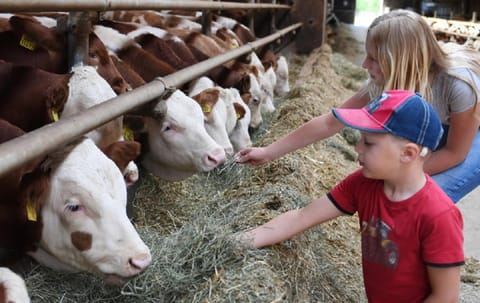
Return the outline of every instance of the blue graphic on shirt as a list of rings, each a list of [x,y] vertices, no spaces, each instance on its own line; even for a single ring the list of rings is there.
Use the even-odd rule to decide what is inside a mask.
[[[389,234],[392,228],[378,218],[371,217],[370,222],[363,221],[362,224],[361,234],[362,240],[362,256],[368,261],[382,264],[389,268],[395,268],[398,263],[399,255],[397,245],[389,239]]]

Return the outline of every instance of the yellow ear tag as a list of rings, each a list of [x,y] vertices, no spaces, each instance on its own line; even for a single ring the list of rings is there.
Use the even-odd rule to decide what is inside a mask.
[[[240,113],[236,113],[236,119],[239,120],[241,119],[241,117]]]
[[[20,42],[19,41],[20,46],[21,46],[32,51],[35,50],[36,46],[36,43],[27,36],[24,34],[23,33]]]
[[[52,115],[54,121],[57,122],[59,119],[58,112],[52,109],[51,111],[51,115]]]
[[[240,46],[236,43],[231,43],[230,47],[232,48],[230,49],[235,49],[239,47]]]
[[[133,131],[129,128],[125,126],[123,126],[122,130],[123,136],[126,141],[134,141],[134,135]]]
[[[205,104],[207,103],[203,104],[202,105],[202,111],[205,113],[210,113],[212,109],[211,105],[209,104]]]
[[[28,199],[26,205],[27,217],[28,221],[32,221],[35,222],[37,221],[37,214],[34,203],[33,202],[31,199]]]

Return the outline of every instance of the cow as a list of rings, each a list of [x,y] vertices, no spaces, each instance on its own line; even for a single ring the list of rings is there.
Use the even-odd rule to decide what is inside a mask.
[[[186,29],[186,30],[200,32],[202,28],[201,24],[192,20],[186,18],[182,18],[174,15],[164,14],[151,10],[138,10],[134,11],[109,11],[102,13],[101,19],[104,19],[137,23],[161,28],[165,28],[172,27]]]
[[[58,31],[56,27],[51,27],[45,26],[47,17],[42,18],[43,24],[35,17],[23,15],[14,15],[8,20],[12,30],[0,32],[0,59],[14,63],[25,65],[29,65],[54,73],[66,73],[69,71],[68,60],[68,49],[67,38],[65,34]],[[99,74],[104,77],[114,90],[118,94],[124,93],[129,89],[128,85],[116,68],[109,56],[107,50],[99,38],[92,32],[90,32],[88,42],[89,46],[87,59],[84,63],[87,65],[96,66]]]
[[[217,15],[214,15],[212,19],[216,22],[220,24],[224,27],[233,31],[238,38],[241,44],[242,45],[256,40],[256,38],[255,34],[251,32],[251,31],[248,27],[234,19],[229,17]]]
[[[233,147],[235,153],[243,149],[252,145],[249,129],[251,118],[251,113],[250,109],[246,103],[242,99],[238,90],[234,88],[225,88],[226,93],[232,95],[230,99],[234,100],[234,105],[236,116],[236,122],[235,126],[231,132],[230,131],[229,137]]]
[[[164,61],[156,57],[142,48],[135,40],[126,35],[121,33],[113,28],[95,24],[94,29],[95,34],[99,37],[109,50],[116,54],[119,58],[127,64],[137,73],[141,76],[144,81],[149,82],[153,80],[157,77],[165,76],[176,71],[176,69]]]
[[[274,103],[274,88],[276,84],[277,78],[272,66],[266,69],[255,52],[252,51],[249,55],[250,60],[249,64],[257,68],[258,72],[258,77],[260,86],[265,96],[261,102],[262,104],[261,109],[265,112],[270,113],[274,112],[275,108]]]
[[[24,281],[20,276],[9,269],[5,267],[0,267],[0,303],[30,303],[30,299],[27,288]]]
[[[289,71],[288,64],[287,60],[285,56],[279,56],[277,60],[276,78],[277,78],[276,84],[274,88],[274,93],[280,96],[284,96],[288,94],[290,92],[289,77]]]
[[[276,78],[276,82],[274,86],[274,93],[280,96],[284,96],[288,94],[290,90],[289,81],[289,76],[288,63],[286,57],[282,55],[277,56],[269,47],[264,47],[259,50],[258,54],[260,58],[261,62],[265,69],[272,67],[275,72]]]
[[[73,66],[70,73],[62,74],[51,73],[31,66],[18,65],[0,60],[0,117],[27,132],[34,130],[54,122],[60,118],[66,118],[82,111],[89,107],[115,97],[115,93],[105,79],[99,75],[95,68],[91,66]],[[88,134],[101,149],[118,140],[123,140],[122,129],[122,117],[111,121],[92,131]],[[138,180],[138,169],[132,161],[125,172],[125,180],[129,186]]]
[[[21,167],[5,174],[0,177],[0,191],[2,199],[0,201],[0,247],[15,252],[15,257],[25,253],[41,264],[54,269],[72,271],[85,271],[100,275],[112,282],[121,282],[142,272],[149,264],[151,260],[150,251],[140,238],[126,215],[126,188],[119,167],[132,160],[134,153],[127,151],[133,146],[131,142],[116,142],[101,151],[90,138],[81,137],[56,150],[22,165]],[[4,120],[0,120],[0,144],[21,136],[26,132]]]
[[[99,75],[94,67],[90,66],[77,65],[72,68],[72,75],[69,81],[68,98],[61,114],[60,119],[66,119],[104,101],[114,98],[116,94],[106,81]],[[101,149],[105,148],[115,141],[124,141],[123,132],[123,117],[121,116],[110,121],[87,133],[86,136],[91,138]],[[131,185],[137,181],[139,177],[138,167],[133,161],[128,164],[123,172],[127,186]]]
[[[234,128],[236,121],[236,115],[232,100],[226,100],[231,96],[226,93],[224,89],[220,87],[216,87],[213,82],[207,77],[202,77],[190,83],[190,89],[189,96],[199,103],[205,116],[205,127],[207,132],[219,145],[223,147],[227,155],[233,155],[233,146],[229,138],[229,134]]]
[[[210,171],[225,162],[225,150],[210,137],[204,126],[204,115],[199,104],[180,90],[175,90],[166,100],[156,100],[152,109],[146,109],[142,115],[125,115],[124,123],[134,132],[136,138],[142,145],[142,152],[139,158],[142,165],[151,173],[165,180],[176,181],[185,179],[197,173]]]
[[[207,77],[203,76],[191,82],[189,86],[189,95],[200,104],[205,115],[205,127],[207,131],[217,143],[223,146],[227,155],[231,155],[240,149],[251,145],[250,136],[248,132],[248,127],[250,120],[250,111],[243,101],[237,89],[233,88],[223,88],[215,85],[213,81]]]

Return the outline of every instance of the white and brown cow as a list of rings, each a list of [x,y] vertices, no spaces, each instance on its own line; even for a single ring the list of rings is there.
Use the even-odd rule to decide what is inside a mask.
[[[20,187],[17,204],[22,205],[25,217],[25,231],[28,236],[24,239],[33,239],[33,243],[25,243],[27,253],[40,263],[53,269],[69,271],[85,271],[104,276],[110,282],[120,282],[135,276],[147,268],[151,261],[150,251],[140,238],[126,214],[126,188],[123,181],[123,177],[115,163],[89,139],[82,139],[48,155],[36,170],[23,178]],[[127,142],[115,142],[116,145],[130,144]]]
[[[38,18],[22,15],[15,15],[9,18],[9,23],[11,30],[0,32],[0,59],[13,63],[33,66],[46,71],[56,73],[66,73],[69,71],[68,60],[68,43],[65,34],[61,32],[51,24],[47,26],[44,19],[51,19],[49,18],[43,18],[41,23]],[[100,75],[105,78],[118,95],[128,90],[128,85],[114,65],[108,54],[108,51],[98,37],[92,32],[90,32],[88,46],[89,44],[88,54],[85,64],[96,66]],[[51,18],[52,22],[56,22]]]
[[[33,160],[19,168],[0,176],[0,195],[0,247],[18,254],[27,253],[40,263],[54,269],[73,271],[86,271],[106,277],[110,282],[121,282],[142,272],[151,262],[150,252],[137,233],[126,214],[126,188],[120,171],[136,155],[128,150],[137,148],[133,142],[115,142],[103,151],[98,148],[91,139],[83,137],[47,155]],[[4,120],[0,120],[0,142],[4,142],[25,134],[22,130]]]
[[[145,168],[153,174],[163,179],[173,181],[185,179],[196,173],[209,171],[225,162],[225,151],[207,132],[204,125],[204,115],[199,104],[180,90],[176,90],[170,97],[157,103],[153,109],[149,110],[141,116],[126,115],[124,121],[136,135],[136,139],[140,141],[142,146],[141,162]]]
[[[70,73],[62,74],[51,73],[31,66],[23,66],[0,60],[0,118],[4,119],[20,128],[24,131],[28,132],[54,122],[58,117],[67,118],[86,109],[116,96],[116,94],[104,78],[100,76],[96,69],[91,66],[75,66]],[[88,134],[101,149],[116,141],[123,140],[122,129],[122,118],[117,118],[90,132]],[[138,180],[138,169],[132,161],[124,173],[127,184],[131,184]]]
[[[224,147],[226,153],[231,156],[234,152],[251,145],[250,135],[248,131],[250,120],[250,110],[244,102],[236,88],[224,88],[217,86],[210,78],[203,76],[191,82],[189,86],[189,95],[200,104],[205,115],[205,126],[207,131],[217,143]]]

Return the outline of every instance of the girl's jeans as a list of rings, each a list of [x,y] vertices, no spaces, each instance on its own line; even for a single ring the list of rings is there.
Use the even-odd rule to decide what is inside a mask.
[[[458,165],[447,170],[432,176],[433,179],[456,204],[461,198],[462,198],[477,187],[480,183],[480,131],[478,131],[471,148],[465,160]]]

